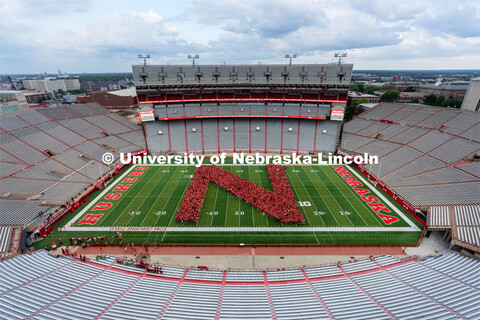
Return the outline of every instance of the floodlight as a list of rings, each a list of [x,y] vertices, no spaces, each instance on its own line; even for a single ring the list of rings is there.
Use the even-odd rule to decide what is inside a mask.
[[[289,64],[291,67],[292,63],[292,59],[297,58],[297,54],[287,54],[286,53],[285,58],[289,59]]]
[[[146,59],[150,59],[151,58],[149,54],[138,54],[137,57],[144,60],[144,66],[146,66],[147,62],[146,64]]]

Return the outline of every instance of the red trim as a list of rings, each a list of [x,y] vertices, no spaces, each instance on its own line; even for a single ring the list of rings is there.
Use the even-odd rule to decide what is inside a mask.
[[[220,141],[219,126],[219,119],[217,119],[217,143],[218,153],[220,153]]]
[[[316,103],[320,102],[333,103],[346,103],[346,100],[341,100],[319,99],[295,99],[263,98],[216,98],[212,99],[193,99],[189,100],[187,99],[165,100],[158,100],[140,101],[139,104],[164,103],[174,103],[197,102],[206,102],[227,101],[231,101],[235,102],[244,101],[269,101],[276,102],[274,101],[281,102],[312,102]]]
[[[235,126],[235,119],[233,119],[233,151],[236,152],[236,141]]]
[[[420,238],[418,244],[417,242],[417,247],[420,245],[421,241],[422,241],[427,229],[426,226],[425,227]]]
[[[300,130],[300,121],[298,121],[298,126],[297,141],[297,149],[296,151],[298,155],[299,150],[299,146]]]
[[[306,283],[326,281],[336,279],[347,279],[353,276],[365,275],[389,269],[414,262],[416,259],[412,257],[385,266],[381,266],[371,269],[363,270],[356,272],[346,273],[338,263],[337,267],[343,274],[321,277],[309,277],[303,272],[305,279],[299,279],[283,280],[275,281],[273,280],[269,281],[266,277],[266,273],[263,271],[264,281],[236,282],[228,281],[224,280],[227,271],[223,270],[224,274],[221,281],[211,280],[206,280],[186,279],[186,275],[190,268],[185,268],[185,272],[182,278],[177,278],[171,277],[161,274],[148,273],[148,272],[141,273],[114,267],[116,262],[109,266],[93,262],[94,261],[79,262],[99,269],[103,269],[122,274],[126,274],[142,278],[156,279],[166,281],[185,283],[208,284],[220,284],[232,286],[259,285],[265,285],[267,286],[271,284],[276,285],[300,283]],[[236,270],[249,270],[260,271],[259,269],[233,269]],[[309,265],[309,267],[323,266],[321,265]],[[76,253],[82,254],[81,250],[77,250]],[[286,268],[286,270],[291,269],[299,269],[297,268]],[[323,264],[327,266],[332,264]],[[302,271],[303,271],[303,268],[298,268]],[[141,271],[143,269],[137,268]]]
[[[200,120],[201,125],[201,129],[202,133],[201,132],[202,142],[202,154],[206,153],[205,152],[204,145],[204,139],[203,124],[203,120]]]
[[[265,119],[265,140],[264,151],[265,149],[264,153],[267,153],[267,119]]]
[[[187,154],[189,152],[188,149],[188,135],[187,131],[186,120],[184,120],[185,130],[185,136],[186,140],[185,138],[186,144],[186,150]]]
[[[284,123],[282,118],[281,125],[281,141],[280,150],[280,154],[283,154],[283,129]]]
[[[167,122],[168,139],[169,146],[169,150],[170,152],[172,151],[171,142],[170,129],[169,122]]]
[[[169,117],[157,118],[160,120],[170,120],[191,119],[195,119],[218,118],[280,118],[301,119],[320,120],[324,120],[327,118],[323,117],[316,117],[302,116],[280,115],[258,115],[254,114],[246,115],[220,115],[216,114],[218,115],[203,115],[195,116],[173,117]]]
[[[249,153],[251,153],[251,132],[252,134],[251,127],[251,119],[249,119]]]
[[[368,174],[368,171],[362,166],[357,165],[355,164],[351,164],[356,168],[368,179],[375,183],[392,199],[400,205],[406,210],[419,222],[426,228],[426,223],[415,214],[415,207],[408,202],[397,195],[395,198],[395,193],[382,181],[377,179],[373,176]]]

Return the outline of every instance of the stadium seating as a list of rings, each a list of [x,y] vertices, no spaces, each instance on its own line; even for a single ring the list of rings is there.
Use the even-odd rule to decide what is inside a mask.
[[[2,178],[0,185],[0,201],[6,205],[1,206],[0,225],[26,225],[43,211],[48,215],[60,207],[60,203],[67,203],[98,181],[102,175],[111,169],[102,163],[102,155],[106,152],[111,152],[117,160],[120,152],[133,152],[145,149],[145,141],[140,127],[96,104],[74,105],[63,107],[39,108],[0,117],[0,127],[4,130],[0,142],[0,166]],[[49,206],[40,207],[40,202],[51,202]]]
[[[186,152],[205,153],[232,152],[289,153],[295,152],[299,153],[318,152],[326,153],[335,151],[339,126],[338,122],[319,120],[309,120],[261,118],[242,118],[226,119],[221,118],[217,119],[197,119],[158,121],[146,123],[146,139],[149,150],[153,155],[164,154],[169,152],[180,153]]]
[[[228,282],[262,282],[264,281],[263,274],[261,271],[257,270],[229,270],[226,272],[226,276],[225,280]]]
[[[476,319],[480,317],[478,302],[480,298],[479,262],[450,251],[419,259],[411,258],[402,261],[385,254],[355,262],[282,270],[228,270],[226,281],[221,277],[223,270],[203,270],[199,280],[197,269],[183,269],[183,275],[175,278],[122,269],[113,268],[107,263],[90,262],[85,263],[61,256],[57,258],[44,250],[0,261],[0,319],[21,319],[34,317],[40,319],[90,319],[94,318],[117,319],[141,318],[146,319],[232,319],[236,318],[281,319],[425,319]],[[246,278],[240,283],[229,280],[228,274],[254,275],[251,282]],[[115,266],[115,260],[108,260]],[[320,271],[321,277],[314,270]]]
[[[345,124],[343,130],[340,152],[350,154],[368,153],[379,156],[379,164],[366,165],[365,169],[373,176],[382,181],[396,193],[417,208],[426,208],[433,205],[465,205],[478,203],[478,197],[474,195],[475,185],[480,178],[476,163],[468,160],[474,152],[480,150],[478,116],[461,110],[436,107],[383,103],[361,114],[355,119]]]

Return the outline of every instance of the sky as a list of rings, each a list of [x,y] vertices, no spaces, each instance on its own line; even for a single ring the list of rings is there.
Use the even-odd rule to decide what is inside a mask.
[[[198,64],[286,63],[285,54],[298,54],[293,63],[331,63],[335,52],[347,52],[346,63],[353,63],[356,70],[380,69],[393,70],[480,69],[480,0],[404,0],[400,1],[384,0],[289,0],[159,0],[143,1],[119,0],[113,1],[73,0],[0,0],[0,74],[39,73],[56,73],[57,69],[69,73],[94,72],[130,72],[132,64],[140,63],[137,53],[151,54],[150,64],[187,64],[187,54],[199,54]]]

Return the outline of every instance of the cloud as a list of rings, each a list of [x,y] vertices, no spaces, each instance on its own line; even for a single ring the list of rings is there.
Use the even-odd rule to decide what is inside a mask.
[[[442,10],[435,10],[432,12],[423,14],[419,19],[415,21],[415,24],[435,34],[443,33],[453,35],[460,37],[480,37],[480,9],[478,3],[476,7],[472,5],[467,4],[459,6],[454,2],[446,2],[442,8]]]
[[[222,2],[209,0],[196,0],[188,11],[193,16],[201,23],[207,25],[220,25],[223,30],[229,32],[257,35],[269,38],[276,37],[280,37],[296,31],[304,25],[317,24],[321,25],[322,21],[317,14],[321,14],[322,8],[316,1],[294,1],[280,0],[276,1],[246,0],[242,1],[228,0]]]
[[[480,2],[471,0],[457,1],[440,1],[434,0],[412,1],[357,0],[353,1],[331,0],[279,1],[267,0],[193,0],[187,4],[180,1],[166,5],[155,1],[138,3],[107,0],[100,2],[46,0],[42,1],[18,0],[0,2],[2,17],[0,21],[0,73],[53,71],[59,68],[72,72],[129,71],[131,63],[137,63],[136,53],[150,53],[152,63],[187,63],[185,56],[192,53],[200,53],[201,63],[255,63],[259,61],[266,63],[284,63],[285,53],[298,53],[297,63],[329,62],[335,51],[348,51],[349,55],[346,61],[355,63],[357,67],[381,65],[385,68],[422,66],[426,69],[436,67],[442,62],[445,68],[471,67],[480,69]]]

